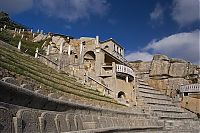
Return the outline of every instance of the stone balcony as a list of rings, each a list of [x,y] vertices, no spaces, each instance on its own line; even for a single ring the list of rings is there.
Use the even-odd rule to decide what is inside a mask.
[[[200,92],[200,84],[192,84],[188,85],[185,85],[180,87],[180,92]]]
[[[130,68],[126,66],[118,64],[116,64],[116,72],[119,73],[126,74],[130,76],[135,77],[135,75],[134,71]]]

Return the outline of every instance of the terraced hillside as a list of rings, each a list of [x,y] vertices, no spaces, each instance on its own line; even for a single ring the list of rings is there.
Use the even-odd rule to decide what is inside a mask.
[[[24,54],[14,47],[10,46],[10,45],[0,41],[0,69],[2,69],[1,74],[1,78],[8,76],[16,77],[20,82],[27,82],[33,85],[35,90],[39,89],[45,92],[52,92],[60,94],[65,95],[70,99],[68,100],[76,100],[80,102],[86,102],[90,104],[98,105],[102,106],[106,105],[118,107],[123,107],[123,106],[119,104],[114,100],[111,98],[103,96],[101,93],[96,90],[92,89],[81,84],[77,82],[75,78],[71,77],[67,74],[63,72],[58,72],[55,70],[48,67],[40,62],[36,60],[31,56]]]

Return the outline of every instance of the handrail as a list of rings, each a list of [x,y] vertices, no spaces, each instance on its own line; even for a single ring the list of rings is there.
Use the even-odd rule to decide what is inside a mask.
[[[200,92],[200,84],[191,84],[187,85],[184,85],[180,87],[180,92]]]
[[[104,87],[109,91],[113,91],[110,89],[106,86],[99,82],[93,78],[87,75],[86,75],[88,78],[94,81],[100,85]]]
[[[133,70],[129,67],[123,65],[117,64],[116,65],[116,72],[119,72],[128,74],[134,77],[135,77],[135,74]]]

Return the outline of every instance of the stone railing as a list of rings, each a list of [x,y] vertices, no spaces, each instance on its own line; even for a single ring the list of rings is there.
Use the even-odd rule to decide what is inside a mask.
[[[200,92],[200,84],[192,84],[188,85],[185,85],[180,87],[180,92]]]
[[[124,73],[129,75],[133,77],[135,77],[135,75],[134,71],[130,68],[126,66],[118,64],[116,64],[116,72]]]

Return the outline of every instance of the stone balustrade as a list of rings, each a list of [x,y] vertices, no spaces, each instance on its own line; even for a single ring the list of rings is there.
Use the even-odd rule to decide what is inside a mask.
[[[135,75],[134,71],[130,68],[126,66],[118,64],[116,64],[116,72],[127,74],[133,77],[135,77]]]
[[[185,85],[180,87],[180,92],[200,92],[200,84],[188,84],[190,85]]]

